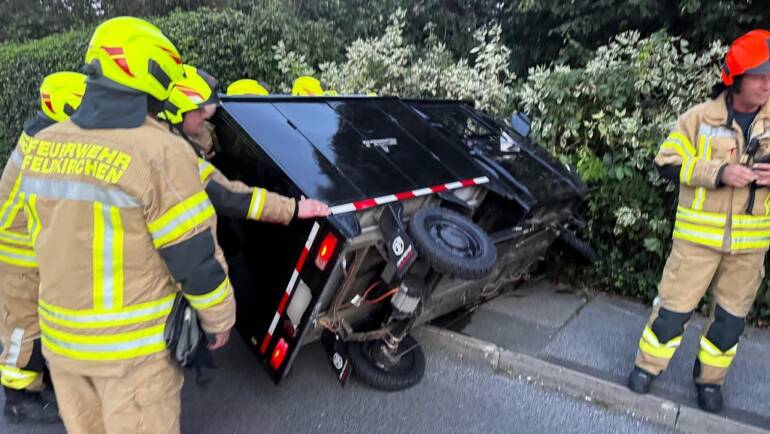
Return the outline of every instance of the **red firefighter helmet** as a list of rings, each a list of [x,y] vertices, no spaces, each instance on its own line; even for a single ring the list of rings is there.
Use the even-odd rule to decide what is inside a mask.
[[[765,30],[753,30],[734,40],[725,57],[724,63],[722,66],[721,75],[723,83],[728,86],[732,86],[735,77],[746,74],[770,74],[770,32]]]

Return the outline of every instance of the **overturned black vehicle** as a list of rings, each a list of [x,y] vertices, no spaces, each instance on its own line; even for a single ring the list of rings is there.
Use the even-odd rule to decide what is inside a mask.
[[[510,283],[522,280],[558,238],[590,255],[590,249],[574,236],[573,229],[580,224],[575,213],[587,190],[574,172],[550,156],[528,137],[529,122],[522,116],[514,116],[509,126],[489,118],[465,102],[404,100],[390,97],[265,97],[224,97],[215,121],[220,150],[214,162],[228,177],[294,197],[313,197],[330,204],[333,214],[321,220],[282,226],[221,219],[218,234],[228,262],[237,301],[237,328],[276,383],[285,378],[302,345],[321,338],[341,383],[350,372],[370,386],[391,391],[416,385],[425,371],[425,357],[419,345],[409,333],[415,326],[478,304],[499,294]]]

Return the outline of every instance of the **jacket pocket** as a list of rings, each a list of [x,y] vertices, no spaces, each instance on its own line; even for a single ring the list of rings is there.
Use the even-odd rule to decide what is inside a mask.
[[[737,162],[737,142],[734,137],[720,136],[715,137],[704,137],[705,141],[711,145],[711,160],[719,160],[733,163]]]

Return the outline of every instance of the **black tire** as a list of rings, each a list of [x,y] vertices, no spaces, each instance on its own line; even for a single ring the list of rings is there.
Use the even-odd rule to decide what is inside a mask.
[[[453,211],[442,208],[424,208],[417,211],[412,217],[409,223],[409,234],[420,256],[426,260],[436,271],[463,279],[470,280],[477,280],[486,277],[493,271],[497,257],[496,249],[486,233],[481,228],[466,217]]]
[[[382,368],[372,359],[371,351],[374,346],[381,344],[380,340],[361,342],[348,342],[348,353],[353,370],[353,374],[358,380],[367,385],[374,388],[389,391],[403,390],[413,386],[421,380],[425,371],[425,358],[422,349],[411,335],[406,335],[401,342],[398,351],[407,351],[401,358],[397,365],[389,369]]]

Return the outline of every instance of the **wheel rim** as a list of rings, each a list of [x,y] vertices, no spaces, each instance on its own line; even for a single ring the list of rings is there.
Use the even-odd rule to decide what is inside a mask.
[[[440,219],[431,219],[426,222],[426,228],[431,237],[436,243],[452,253],[453,256],[464,258],[472,258],[480,256],[481,252],[481,245],[469,230],[463,226],[451,221]]]
[[[414,363],[413,359],[414,357],[413,350],[401,355],[399,362],[390,367],[386,367],[377,362],[376,358],[373,355],[373,351],[378,351],[378,345],[383,343],[379,340],[373,340],[363,342],[363,351],[367,358],[371,361],[374,366],[383,371],[396,374],[403,374],[409,371]]]

